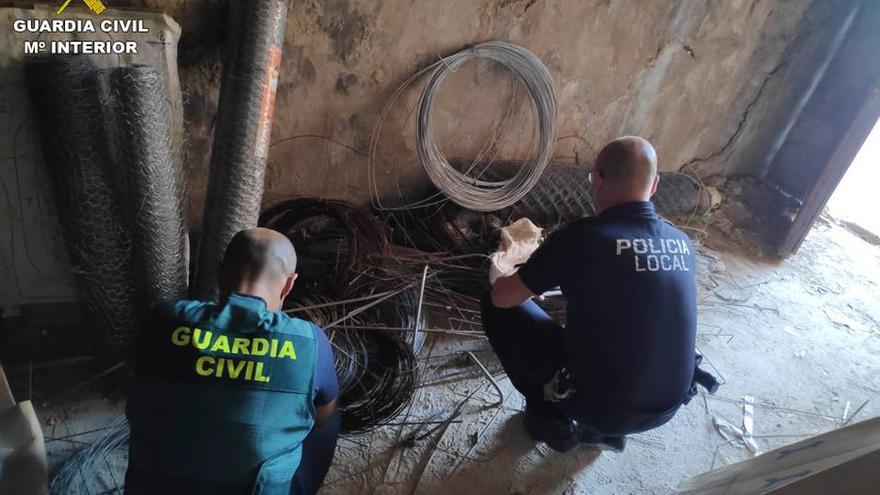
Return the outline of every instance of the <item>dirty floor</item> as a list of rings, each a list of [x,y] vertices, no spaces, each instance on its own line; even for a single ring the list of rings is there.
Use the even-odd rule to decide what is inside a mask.
[[[441,339],[425,345],[420,356],[421,386],[411,406],[389,425],[363,435],[342,437],[321,494],[497,493],[502,494],[586,493],[597,494],[660,494],[673,492],[680,480],[754,455],[736,436],[722,436],[715,424],[723,421],[742,428],[744,396],[754,400],[754,438],[758,453],[880,414],[880,249],[836,225],[822,222],[813,230],[797,255],[781,264],[756,261],[708,242],[700,249],[700,311],[698,345],[713,372],[725,382],[716,396],[698,396],[668,424],[648,433],[632,436],[624,454],[603,453],[583,447],[563,456],[535,443],[524,433],[521,418],[522,401],[509,384],[485,341]],[[123,411],[121,396],[100,388],[100,382],[45,404],[83,379],[77,373],[55,368],[30,370],[19,367],[12,373],[19,396],[31,391],[46,432],[50,461],[56,464],[103,433],[89,431],[102,428]],[[90,481],[91,493],[120,493],[125,462],[124,449],[119,449],[108,458],[100,478]],[[496,391],[489,379],[464,352],[470,349],[501,387]],[[399,447],[406,436],[422,437],[411,447]]]

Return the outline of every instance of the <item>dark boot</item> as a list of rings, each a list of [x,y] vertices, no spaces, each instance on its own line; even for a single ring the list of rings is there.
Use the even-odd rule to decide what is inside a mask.
[[[580,443],[589,447],[619,453],[624,451],[626,443],[626,436],[613,436],[603,434],[583,424],[576,423],[575,426],[576,435]]]
[[[539,406],[527,406],[524,421],[527,432],[534,440],[546,443],[553,450],[564,453],[569,451],[578,445],[578,438],[575,433],[573,421],[555,407]]]

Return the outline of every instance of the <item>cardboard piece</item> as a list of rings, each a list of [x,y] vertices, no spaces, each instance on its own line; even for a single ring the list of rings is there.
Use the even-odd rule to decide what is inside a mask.
[[[48,490],[48,468],[43,435],[37,416],[30,401],[26,401],[16,404],[2,367],[0,365],[0,495],[39,495],[46,494]]]

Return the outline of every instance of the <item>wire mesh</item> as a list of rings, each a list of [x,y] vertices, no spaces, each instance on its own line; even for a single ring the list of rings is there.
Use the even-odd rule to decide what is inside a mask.
[[[148,66],[129,66],[115,69],[110,73],[111,99],[116,125],[119,156],[117,169],[124,194],[120,196],[133,241],[133,253],[144,289],[146,307],[152,307],[164,301],[183,298],[186,292],[187,280],[187,250],[183,174],[172,145],[163,74]]]
[[[214,299],[217,295],[216,276],[226,246],[237,231],[256,226],[262,199],[274,100],[287,15],[287,2],[283,0],[254,0],[246,2],[230,2],[230,35],[225,54],[215,131],[212,144],[211,161],[193,293],[198,299]]]
[[[120,352],[139,327],[138,290],[132,258],[130,237],[124,225],[114,185],[99,96],[99,87],[94,66],[87,58],[80,56],[65,57],[31,57],[26,60],[26,74],[46,165],[53,184],[63,234],[81,296],[105,334],[110,345]]]
[[[449,201],[424,207],[400,210],[388,209],[378,211],[391,228],[393,242],[431,252],[447,251],[458,254],[491,252],[497,247],[502,227],[524,216],[549,232],[565,224],[583,217],[595,215],[588,179],[589,167],[583,165],[553,164],[546,169],[538,183],[518,202],[507,208],[492,212],[478,212],[469,210]],[[652,199],[659,213],[664,215],[704,213],[708,202],[699,182],[689,175],[679,172],[661,172],[657,191]],[[518,165],[514,162],[499,161],[487,168],[483,175],[492,178],[507,178]],[[452,161],[459,167],[467,166],[468,161]]]
[[[97,440],[89,444],[70,458],[62,465],[49,484],[49,495],[85,495],[97,492],[96,483],[102,473],[112,468],[107,463],[108,457],[117,449],[126,445],[130,437],[129,424],[124,416],[118,418],[108,425],[104,434]]]

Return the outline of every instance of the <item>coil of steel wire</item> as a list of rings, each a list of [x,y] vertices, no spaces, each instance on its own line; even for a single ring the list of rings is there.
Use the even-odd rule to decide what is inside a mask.
[[[108,460],[113,451],[127,444],[130,437],[130,428],[125,416],[116,419],[106,427],[100,437],[72,456],[60,467],[48,486],[48,494],[53,495],[81,495],[95,493],[105,488],[101,479],[101,474],[109,472],[112,477],[112,467]]]
[[[417,378],[416,355],[424,340],[424,317],[417,325],[417,296],[413,290],[407,290],[366,312],[362,313],[326,330],[334,352],[334,362],[340,389],[338,402],[344,434],[367,431],[394,417],[408,404],[414,393]],[[310,320],[320,326],[325,327],[340,320],[348,309],[346,305],[333,303],[329,298],[312,295],[297,297],[292,304],[293,315]]]
[[[276,230],[286,235],[295,246],[298,258],[298,274],[297,291],[332,297],[343,297],[350,294],[350,282],[371,268],[370,256],[382,253],[387,243],[387,227],[367,210],[343,201],[317,198],[296,198],[275,204],[263,212],[258,225]]]
[[[418,316],[418,293],[412,287],[402,289],[400,280],[378,277],[378,269],[387,257],[388,228],[367,210],[343,201],[313,198],[299,198],[281,202],[269,208],[261,216],[259,225],[280,231],[290,239],[297,251],[299,279],[292,294],[285,302],[285,306],[293,316],[310,320],[325,329],[334,351],[334,362],[340,387],[339,403],[343,431],[348,433],[366,431],[395,416],[412,398],[416,380],[415,356],[424,341],[424,315]],[[373,296],[389,291],[390,297],[381,301]]]
[[[398,336],[376,332],[365,332],[356,341],[361,347],[356,377],[354,381],[340,398],[340,406],[342,422],[342,431],[350,433],[366,431],[396,416],[409,402],[412,397],[416,383],[416,360],[409,345]]]
[[[550,160],[556,140],[557,130],[557,103],[551,75],[539,58],[523,47],[505,42],[486,42],[458,52],[442,59],[430,75],[421,95],[418,106],[416,138],[418,151],[422,165],[432,182],[454,202],[466,208],[477,211],[495,211],[511,206],[525,196],[537,183]],[[512,178],[504,180],[491,180],[469,175],[469,169],[461,171],[449,163],[435,141],[431,129],[431,119],[434,96],[442,82],[462,64],[477,58],[489,59],[511,70],[518,78],[533,101],[537,116],[537,149]]]

